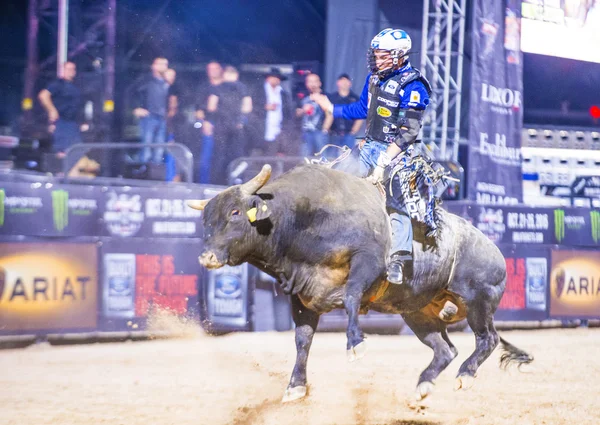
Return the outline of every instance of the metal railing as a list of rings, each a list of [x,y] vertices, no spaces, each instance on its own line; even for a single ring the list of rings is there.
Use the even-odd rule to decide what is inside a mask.
[[[176,164],[182,168],[182,172],[185,182],[193,182],[193,155],[187,146],[179,143],[144,144],[133,142],[135,143],[81,143],[70,146],[65,152],[65,156],[63,164],[63,172],[65,176],[69,173],[70,169],[83,157],[88,154],[90,150],[114,150],[137,149],[163,149],[169,152],[174,157]]]
[[[261,157],[241,157],[236,159],[230,163],[227,169],[227,178],[230,185],[239,184],[255,176],[260,170],[264,164],[270,164],[272,167],[272,178],[278,177],[298,165],[307,163],[303,157],[291,157],[269,156]]]

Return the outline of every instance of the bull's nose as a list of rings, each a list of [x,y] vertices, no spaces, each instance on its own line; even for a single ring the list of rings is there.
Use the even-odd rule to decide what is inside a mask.
[[[199,260],[200,264],[207,268],[218,268],[223,266],[223,265],[217,258],[216,254],[212,252],[208,251],[202,254],[199,258]]]

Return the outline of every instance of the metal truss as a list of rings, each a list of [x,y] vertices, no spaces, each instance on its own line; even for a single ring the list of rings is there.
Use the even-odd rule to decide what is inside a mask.
[[[457,161],[460,136],[463,67],[465,32],[466,0],[424,0],[423,24],[421,58],[421,71],[432,85],[433,93],[422,135],[423,143],[436,145],[439,149],[434,152],[437,159]],[[452,145],[451,151],[447,145]]]
[[[55,66],[59,76],[61,72],[61,65],[66,60],[73,60],[82,55],[88,56],[97,74],[102,80],[103,91],[102,102],[104,112],[111,113],[114,107],[113,99],[115,80],[116,7],[116,0],[29,0],[28,11],[27,62],[22,105],[26,125],[32,109],[35,97],[36,82],[40,76],[49,74]],[[52,36],[55,47],[50,55],[43,57],[39,56],[40,33],[41,27]]]

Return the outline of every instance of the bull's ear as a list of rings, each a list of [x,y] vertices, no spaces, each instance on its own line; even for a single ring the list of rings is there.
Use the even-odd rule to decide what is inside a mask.
[[[252,222],[264,220],[270,217],[271,211],[266,201],[255,195],[251,197],[250,202],[249,208],[246,213],[251,223]]]
[[[256,216],[257,220],[264,220],[270,217],[271,212],[270,209],[267,204],[264,200],[262,200],[257,207],[257,212]]]

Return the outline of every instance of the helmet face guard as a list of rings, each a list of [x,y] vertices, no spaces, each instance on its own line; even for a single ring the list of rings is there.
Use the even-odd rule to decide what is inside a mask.
[[[369,48],[367,54],[367,63],[369,71],[373,74],[378,76],[380,79],[384,79],[400,67],[404,62],[404,58],[408,57],[408,52],[404,53],[401,49],[387,50],[389,53],[392,60],[392,64],[390,67],[380,70],[377,64],[375,53],[376,50],[382,51],[382,49]]]

